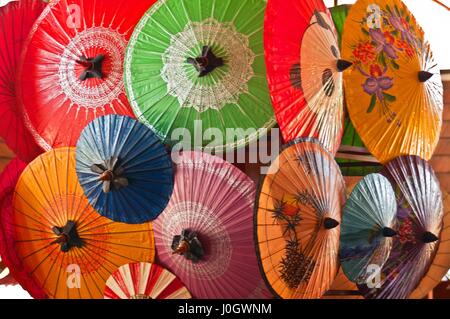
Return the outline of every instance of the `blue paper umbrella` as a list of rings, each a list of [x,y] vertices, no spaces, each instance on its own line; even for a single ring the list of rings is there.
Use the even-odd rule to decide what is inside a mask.
[[[153,132],[144,125],[126,116],[110,115],[95,119],[83,130],[77,144],[76,164],[77,174],[81,185],[92,206],[102,215],[118,222],[134,223],[142,223],[156,218],[166,207],[173,190],[173,167],[169,156],[163,145]]]
[[[352,192],[345,206],[341,228],[340,251],[340,258],[342,267],[345,274],[350,280],[358,284],[365,284],[375,270],[383,267],[390,255],[393,243],[393,237],[397,235],[396,229],[397,227],[396,221],[397,204],[394,191],[388,179],[379,174],[369,174],[362,181],[358,183]]]

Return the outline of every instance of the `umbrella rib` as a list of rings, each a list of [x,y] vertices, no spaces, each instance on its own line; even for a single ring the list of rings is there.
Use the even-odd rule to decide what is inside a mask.
[[[52,251],[41,260],[30,272],[30,274],[32,274],[49,258],[51,253],[56,249],[59,247],[55,246]],[[37,253],[42,251],[42,250],[46,249],[52,245],[53,244],[49,244],[27,255],[22,258],[24,260],[33,255]]]

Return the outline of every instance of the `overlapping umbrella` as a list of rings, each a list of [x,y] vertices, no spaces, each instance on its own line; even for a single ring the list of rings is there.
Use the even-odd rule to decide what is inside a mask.
[[[43,151],[34,140],[24,123],[22,112],[17,101],[16,90],[16,73],[19,65],[20,55],[26,39],[35,21],[39,17],[45,6],[45,2],[38,0],[23,0],[11,2],[0,8],[0,52],[0,117],[3,123],[0,126],[0,135],[5,141],[9,148],[19,157],[23,160],[29,162]]]
[[[302,298],[319,298],[329,289],[338,271],[339,265],[338,256],[341,214],[345,199],[345,185],[338,166],[331,155],[315,140],[298,140],[289,145],[272,165],[261,186],[254,219],[256,245],[261,268],[268,284],[275,294],[283,298],[295,299]]]
[[[172,163],[166,150],[155,134],[143,124],[129,117],[116,115],[110,115],[96,118],[83,130],[77,145],[77,175],[87,197],[92,206],[101,214],[115,221],[130,223],[140,223],[155,219],[166,207],[173,189],[173,172]]]
[[[18,181],[13,200],[14,211],[12,218],[13,231],[12,238],[19,260],[27,272],[38,284],[50,298],[102,298],[106,280],[119,267],[127,263],[140,261],[153,262],[155,249],[151,223],[132,225],[114,222],[98,214],[89,204],[77,179],[75,168],[75,150],[71,148],[58,148],[42,155],[32,162],[24,171]]]
[[[389,257],[393,243],[393,237],[397,234],[396,229],[396,222],[397,204],[394,191],[389,181],[381,175],[377,174],[371,174],[366,176],[363,180],[356,185],[349,198],[344,209],[343,220],[341,227],[340,250],[340,259],[343,270],[347,277],[353,282],[365,284],[375,270],[374,267],[381,268],[386,262]]]
[[[37,284],[33,278],[27,273],[14,248],[13,233],[13,226],[12,219],[13,215],[12,202],[15,187],[20,175],[27,165],[18,158],[14,158],[6,167],[0,176],[0,252],[2,269],[5,277],[0,280],[0,283],[11,284],[19,283],[24,288],[35,298],[40,299],[45,298],[45,293]]]
[[[263,23],[266,0],[217,0],[195,1],[161,0],[148,11],[137,26],[128,46],[125,63],[125,78],[127,94],[136,116],[155,131],[166,143],[175,144],[179,142],[207,150],[221,151],[243,146],[257,138],[275,124],[267,86],[263,42]],[[183,138],[180,142],[180,134]]]
[[[325,148],[335,154],[340,144],[344,120],[342,71],[348,67],[349,63],[341,59],[337,34],[330,14],[322,0],[305,1],[297,0],[273,0],[268,2],[265,24],[265,45],[269,84],[274,109],[284,140],[288,142],[298,137],[317,137]]]
[[[446,193],[443,194],[444,215],[443,226],[440,238],[439,247],[438,247],[432,263],[426,274],[415,289],[410,296],[411,299],[422,299],[439,284],[448,272],[450,263],[450,196]]]
[[[155,237],[158,259],[162,265],[178,276],[195,298],[213,298],[217,299],[244,298],[266,298],[271,295],[265,288],[260,274],[254,249],[252,229],[252,215],[254,203],[255,185],[249,178],[235,167],[219,158],[201,152],[184,152],[177,158],[174,193],[166,209],[154,223]]]
[[[348,110],[354,125],[368,150],[381,162],[385,163],[400,155],[417,155],[427,160],[431,158],[438,141],[441,129],[443,104],[442,85],[439,68],[436,63],[429,45],[425,39],[423,31],[405,5],[399,0],[359,0],[352,6],[344,27],[342,56],[355,64],[344,75],[344,83]]]
[[[123,81],[123,65],[126,46],[133,30],[140,18],[156,0],[120,0],[116,1],[100,0],[56,0],[48,5],[34,26],[28,39],[22,55],[18,83],[18,98],[27,115],[26,122],[40,145],[47,150],[53,147],[74,146],[82,129],[92,120],[101,115],[110,114],[133,115],[126,96]]]
[[[160,266],[150,263],[141,262],[127,264],[120,267],[110,276],[106,283],[105,294],[105,299],[190,299],[191,297],[189,292],[180,280],[172,273]]]
[[[397,235],[393,237],[392,248],[388,259],[384,265],[372,270],[372,277],[367,283],[358,285],[365,298],[392,299],[408,298],[412,292],[426,274],[433,260],[439,245],[439,237],[442,229],[443,215],[442,196],[438,181],[430,165],[425,161],[416,156],[406,156],[397,158],[387,164],[385,173],[393,183],[397,198],[397,218],[398,222]]]

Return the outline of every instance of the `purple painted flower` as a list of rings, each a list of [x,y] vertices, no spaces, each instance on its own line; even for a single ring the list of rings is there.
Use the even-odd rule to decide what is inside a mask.
[[[390,40],[390,37],[386,36],[380,29],[369,29],[369,34],[373,42],[375,43],[376,47],[376,52],[378,53],[382,51],[390,58],[393,59],[398,59],[395,48],[393,44]]]
[[[387,66],[382,71],[380,66],[375,64],[376,65],[371,65],[370,70],[370,74],[368,74],[361,69],[359,70],[363,75],[367,77],[367,79],[363,85],[363,89],[367,94],[372,95],[376,94],[376,95],[380,102],[382,102],[384,97],[383,95],[384,91],[388,90],[388,89],[392,88],[393,84],[393,78],[384,76],[387,70]]]
[[[394,15],[393,15],[389,17],[389,21],[392,26],[401,33],[401,35],[402,39],[412,45],[415,45],[416,41],[414,36],[411,31],[408,23],[404,18]]]

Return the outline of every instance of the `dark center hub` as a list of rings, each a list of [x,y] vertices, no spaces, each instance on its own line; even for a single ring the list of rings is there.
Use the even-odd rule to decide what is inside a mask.
[[[224,65],[224,60],[221,58],[216,56],[212,51],[211,47],[207,46],[203,46],[201,55],[195,58],[189,57],[186,62],[194,66],[198,73],[199,73],[199,77],[203,77],[214,71],[215,69]]]
[[[76,224],[73,220],[68,220],[65,226],[61,227],[56,226],[52,227],[53,233],[58,236],[52,243],[55,244],[59,244],[62,252],[68,252],[71,248],[75,247],[80,248],[83,246],[83,242],[78,233],[76,228]]]
[[[181,235],[177,235],[173,237],[171,248],[172,250],[172,254],[177,254],[183,256],[188,260],[190,260],[195,263],[201,260],[204,256],[204,250],[196,232],[186,229],[182,231]]]
[[[105,57],[104,55],[97,55],[96,57],[92,58],[88,58],[84,56],[82,56],[76,61],[77,63],[85,68],[83,72],[81,74],[79,78],[82,81],[84,81],[91,78],[95,78],[99,79],[103,78],[102,67],[103,62]]]

